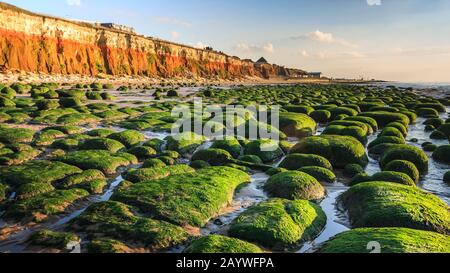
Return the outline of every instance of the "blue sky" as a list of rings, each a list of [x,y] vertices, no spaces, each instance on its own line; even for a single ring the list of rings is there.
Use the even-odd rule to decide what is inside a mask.
[[[312,71],[321,71],[331,77],[359,77],[406,81],[450,82],[450,0],[145,0],[38,0],[7,0],[6,2],[34,11],[58,16],[92,21],[113,22],[133,26],[139,33],[171,40],[196,46],[210,45],[214,48],[239,57],[256,59],[263,55],[271,62],[291,67],[297,67]]]

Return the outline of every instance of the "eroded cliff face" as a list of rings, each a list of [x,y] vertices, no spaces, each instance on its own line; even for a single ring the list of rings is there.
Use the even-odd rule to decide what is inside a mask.
[[[15,70],[46,73],[67,74],[98,75],[98,74],[156,76],[167,78],[172,77],[190,77],[195,76],[209,78],[234,79],[248,76],[264,78],[286,76],[301,73],[301,70],[289,69],[275,65],[260,65],[223,54],[133,34],[101,27],[92,24],[77,22],[35,14],[0,2],[0,69],[4,71]]]

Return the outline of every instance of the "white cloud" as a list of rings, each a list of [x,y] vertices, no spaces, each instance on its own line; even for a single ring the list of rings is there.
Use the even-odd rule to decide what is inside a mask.
[[[359,59],[367,57],[364,53],[359,52],[355,51],[350,51],[352,52],[344,52],[343,55],[349,57],[357,59]]]
[[[306,58],[310,56],[309,53],[305,50],[300,50],[299,52],[301,56],[302,56]]]
[[[82,5],[81,0],[68,0],[66,1],[69,6],[80,6]]]
[[[366,0],[368,5],[371,6],[378,6],[382,5],[382,0]]]
[[[296,36],[291,37],[291,39],[296,40],[302,39],[303,40],[309,40],[319,42],[319,43],[336,44],[348,47],[356,47],[358,46],[349,42],[344,39],[336,37],[331,33],[321,32],[323,31],[317,30],[316,31]]]
[[[178,37],[181,35],[176,31],[172,31],[171,34],[171,38],[175,40],[179,38]]]
[[[241,44],[237,44],[234,48],[239,51],[249,53],[258,53],[263,52],[268,53],[272,53],[274,52],[274,48],[273,44],[269,43],[268,43],[264,45],[256,45],[252,44],[240,43]]]
[[[180,20],[174,18],[166,17],[154,17],[153,20],[161,24],[167,24],[180,26],[185,27],[190,27],[193,25],[189,22],[188,22]]]

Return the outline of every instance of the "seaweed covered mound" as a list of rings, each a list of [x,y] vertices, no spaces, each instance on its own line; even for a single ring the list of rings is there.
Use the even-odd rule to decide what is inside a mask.
[[[70,230],[85,232],[93,236],[100,233],[109,236],[114,239],[133,242],[138,242],[153,249],[164,249],[182,243],[188,239],[188,234],[182,228],[166,222],[137,216],[133,213],[131,207],[121,203],[109,201],[90,205],[88,209],[79,216],[70,222]]]
[[[306,173],[297,171],[290,171],[288,172],[283,172],[275,175],[270,178],[264,186],[264,188],[271,196],[293,200],[299,199],[308,200],[318,200],[322,199],[325,195],[325,190],[323,186],[318,182],[316,178]]]
[[[380,243],[381,249],[381,253],[450,253],[450,236],[428,231],[417,230],[404,228],[363,228],[345,232],[338,235],[323,244],[318,251],[320,253],[369,253],[368,246],[368,242],[376,242]]]
[[[231,236],[260,244],[266,247],[276,249],[285,249],[306,241],[311,240],[318,236],[323,229],[326,223],[326,216],[319,206],[308,201],[302,200],[291,201],[280,199],[273,199],[251,207],[232,222],[229,233]]]
[[[250,177],[247,173],[233,168],[225,167],[211,167],[201,169],[196,172],[179,174],[170,176],[157,180],[150,180],[135,184],[130,187],[114,193],[111,199],[135,206],[143,212],[149,213],[157,218],[176,224],[182,225],[203,226],[211,218],[218,214],[221,209],[230,202],[234,192],[239,185],[250,182]]]
[[[368,163],[368,159],[365,148],[359,141],[354,138],[349,136],[327,135],[323,135],[321,136],[309,137],[302,140],[291,149],[290,153],[310,154],[314,154],[322,156],[329,160],[334,167],[339,168],[343,168],[349,164],[358,164],[365,167]]]
[[[257,246],[251,243],[246,242],[238,239],[217,235],[210,235],[195,240],[185,249],[184,253],[212,253],[210,254],[224,253],[228,254],[239,253],[247,254],[252,253],[262,253],[262,250]]]
[[[425,230],[438,232],[444,234],[450,234],[450,213],[449,206],[437,197],[418,188],[392,183],[379,181],[363,183],[353,187],[339,197],[340,201],[348,211],[353,227],[357,228],[362,227],[401,227]]]

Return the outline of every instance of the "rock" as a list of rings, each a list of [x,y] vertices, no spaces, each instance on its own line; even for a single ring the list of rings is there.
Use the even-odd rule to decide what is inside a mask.
[[[61,161],[78,167],[85,170],[92,169],[96,169],[101,171],[106,174],[114,174],[118,167],[125,166],[137,163],[137,158],[132,155],[120,154],[113,154],[107,151],[103,150],[90,150],[86,151],[79,151],[71,152],[57,159]]]
[[[279,167],[284,168],[290,170],[297,170],[304,167],[314,166],[319,167],[325,168],[329,170],[333,170],[331,163],[325,158],[321,156],[312,154],[290,154],[280,163]]]
[[[71,243],[76,242],[81,242],[81,239],[76,235],[71,233],[61,232],[57,232],[49,230],[42,230],[32,234],[28,240],[31,245],[62,250],[67,250],[67,246]]]
[[[184,253],[209,253],[214,254],[223,253],[227,254],[236,253],[246,254],[253,253],[260,253],[264,252],[256,245],[238,239],[217,235],[210,235],[194,240],[184,251]]]
[[[442,145],[444,146],[439,146],[433,153],[433,159],[441,163],[445,164],[450,165],[450,145]]]
[[[448,206],[441,199],[418,188],[409,186],[386,182],[366,182],[353,187],[339,197],[340,201],[348,211],[353,228],[368,227],[401,227],[425,230],[434,231],[444,234],[450,234],[450,211]]]
[[[268,180],[264,186],[264,188],[271,196],[293,200],[299,199],[310,200],[318,200],[322,199],[325,195],[325,190],[323,186],[312,176],[306,173],[301,172],[297,171],[289,171],[280,173],[273,176]]]
[[[162,250],[180,244],[187,240],[189,236],[182,228],[166,222],[137,216],[133,214],[131,207],[118,202],[109,201],[90,205],[88,209],[79,216],[70,222],[70,229],[79,232],[84,232],[93,236],[97,234],[103,234],[117,240],[133,242],[138,242],[147,247],[157,250]]]
[[[407,145],[395,145],[388,148],[384,153],[380,160],[380,166],[383,168],[389,163],[396,160],[405,160],[413,163],[417,168],[421,174],[428,172],[428,156],[420,149],[416,147]]]
[[[244,146],[244,155],[255,155],[259,157],[264,163],[271,162],[275,161],[276,159],[281,158],[284,154],[278,143],[274,141],[267,139],[260,139],[251,142]]]
[[[378,242],[381,247],[381,253],[448,253],[450,250],[450,236],[428,231],[424,231],[404,228],[363,228],[349,231],[339,234],[323,244],[317,252],[320,253],[369,253],[368,246],[368,242]]]
[[[199,170],[196,172],[173,175],[157,180],[149,180],[141,183],[137,183],[126,189],[114,193],[111,199],[135,206],[145,213],[149,213],[159,219],[165,220],[169,222],[181,225],[189,225],[200,227],[204,225],[213,217],[218,214],[223,207],[230,202],[234,192],[237,187],[250,181],[250,176],[244,172],[239,170],[227,167],[212,167]]]
[[[212,166],[219,166],[224,165],[228,163],[230,163],[233,158],[230,153],[224,150],[218,149],[209,149],[205,150],[201,150],[195,153],[192,157],[192,161],[196,161],[199,160],[204,161],[211,165]]]
[[[140,143],[144,141],[145,139],[144,135],[136,131],[132,130],[128,130],[119,133],[115,133],[108,136],[108,138],[119,141],[120,142],[128,148],[132,148],[131,147]]]
[[[290,201],[281,199],[272,199],[272,200],[261,203],[251,207],[232,222],[229,233],[233,237],[257,243],[265,247],[277,250],[283,250],[286,248],[292,247],[306,241],[311,240],[318,236],[323,229],[326,223],[326,216],[319,206],[307,201],[303,200]]]
[[[313,154],[321,156],[329,160],[333,167],[342,168],[349,164],[358,164],[365,167],[368,163],[368,158],[363,145],[353,137],[329,135],[321,135],[323,136],[309,137],[302,140],[291,149],[291,154],[297,153],[304,154]]]
[[[126,148],[125,147],[121,142],[112,139],[104,138],[94,138],[92,139],[87,139],[83,144],[79,145],[79,149],[82,150],[104,150],[108,151],[112,153],[116,153]]]
[[[175,166],[155,167],[151,168],[133,169],[128,171],[124,176],[125,179],[132,182],[137,183],[145,181],[161,179],[173,175],[187,173],[192,173],[196,171],[192,168],[185,165],[173,165]]]

